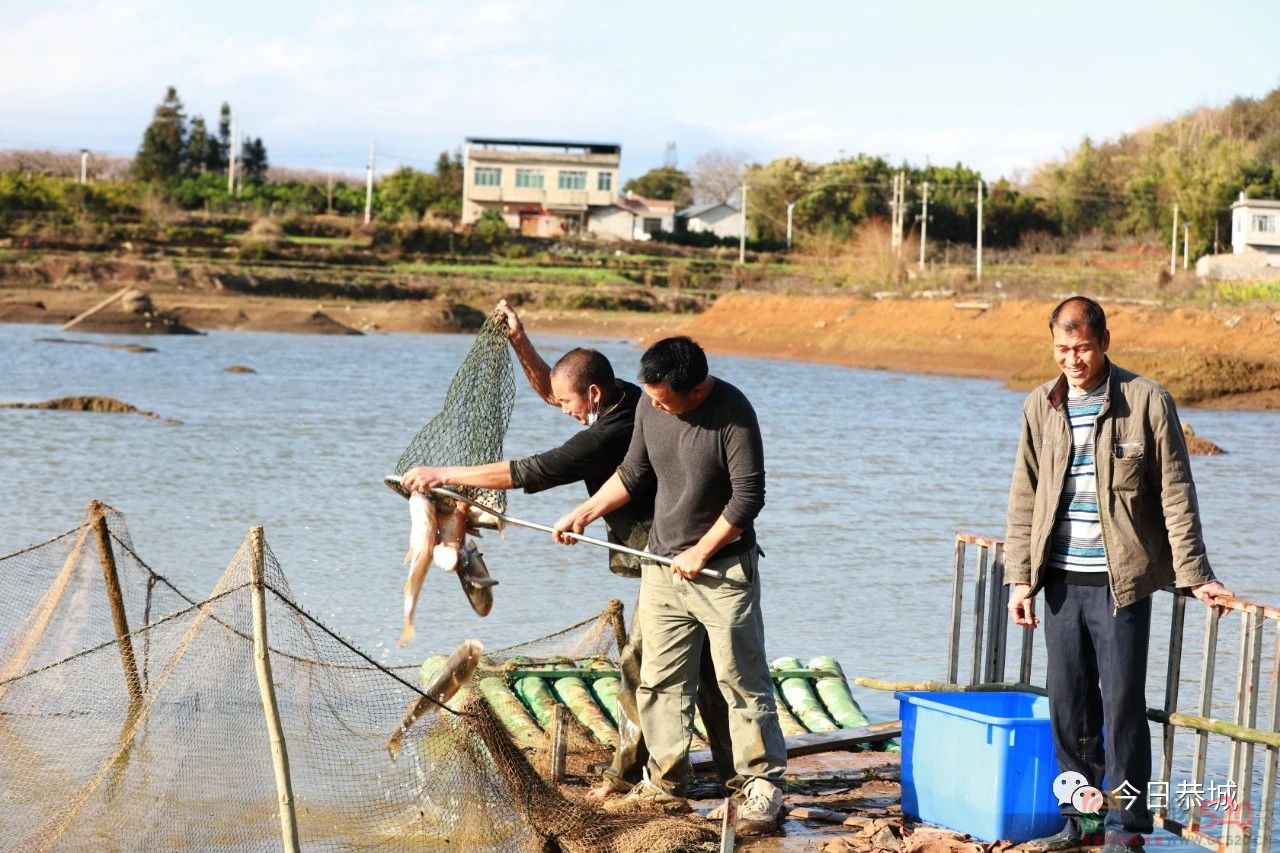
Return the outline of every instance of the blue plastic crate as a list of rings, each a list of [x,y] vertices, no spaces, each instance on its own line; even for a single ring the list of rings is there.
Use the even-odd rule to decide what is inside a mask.
[[[901,784],[903,813],[923,821],[962,832],[984,841],[1008,840],[1018,842],[1053,834],[1064,824],[1051,786],[1057,772],[1046,698],[1025,692],[898,692],[902,725]]]

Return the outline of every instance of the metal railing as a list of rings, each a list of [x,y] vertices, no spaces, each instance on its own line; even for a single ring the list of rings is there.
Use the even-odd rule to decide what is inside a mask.
[[[1178,707],[1182,682],[1187,596],[1166,589],[1172,602],[1162,709],[1148,708],[1147,718],[1162,725],[1162,757],[1159,776],[1150,790],[1164,792],[1163,802],[1152,801],[1156,825],[1196,845],[1224,853],[1271,851],[1277,803],[1277,769],[1280,764],[1280,608],[1234,597],[1219,597],[1218,603],[1243,615],[1238,621],[1240,638],[1231,721],[1214,718],[1215,681],[1220,657],[1229,656],[1219,638],[1221,615],[1205,607],[1197,713],[1183,713]],[[1007,608],[1008,588],[1005,584],[1003,541],[958,531],[955,541],[951,620],[946,678],[950,684],[989,689],[1020,689],[1043,694],[1043,684],[1033,684],[1034,631],[1028,628],[1012,629],[1019,635],[1020,653],[1016,682],[1006,682],[1006,655],[1010,634]],[[1194,734],[1190,779],[1173,787],[1176,736],[1180,731]],[[1226,739],[1226,785],[1206,787],[1212,734]],[[1170,815],[1170,792],[1187,802],[1187,819],[1179,821]],[[1258,749],[1263,751],[1261,789],[1254,809],[1254,767]],[[1270,717],[1269,728],[1258,728],[1259,702],[1265,687]],[[971,576],[969,636],[962,639],[965,612],[966,574]],[[1261,679],[1267,627],[1273,634],[1266,683]],[[964,647],[970,652],[968,680],[959,681]],[[1216,798],[1203,796],[1207,792],[1220,792]]]

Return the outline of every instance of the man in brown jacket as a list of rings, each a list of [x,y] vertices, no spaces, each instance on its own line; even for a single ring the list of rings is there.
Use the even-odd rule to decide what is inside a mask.
[[[1034,596],[1043,589],[1046,604],[1047,688],[1058,769],[1102,791],[1104,777],[1111,788],[1103,835],[1104,853],[1139,847],[1154,825],[1146,802],[1152,759],[1144,693],[1153,592],[1171,584],[1224,613],[1213,597],[1231,593],[1215,579],[1206,555],[1188,454],[1174,402],[1162,386],[1112,364],[1106,355],[1110,341],[1103,309],[1094,300],[1076,296],[1062,302],[1049,317],[1054,356],[1063,374],[1032,392],[1023,406],[1022,431],[1011,485],[1005,555],[1011,617],[1018,626],[1036,627]],[[1061,806],[1066,823],[1058,834],[1026,843],[1022,849],[1041,851],[1073,849],[1087,838],[1081,811],[1067,802]]]

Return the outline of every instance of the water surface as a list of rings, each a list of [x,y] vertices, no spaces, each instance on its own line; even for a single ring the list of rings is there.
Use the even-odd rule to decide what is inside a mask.
[[[637,585],[608,573],[605,552],[589,546],[555,546],[548,535],[517,528],[481,540],[489,568],[500,581],[492,616],[481,620],[468,608],[455,581],[436,571],[427,578],[410,647],[397,649],[408,520],[405,502],[381,484],[416,431],[438,411],[450,379],[473,341],[472,336],[376,334],[358,338],[215,332],[206,336],[153,338],[154,354],[39,342],[57,333],[46,326],[0,325],[0,400],[36,401],[64,395],[109,395],[183,423],[177,426],[126,415],[0,410],[0,553],[7,553],[76,526],[87,501],[97,497],[125,514],[141,558],[195,598],[208,592],[252,525],[261,525],[302,606],[384,663],[412,663],[474,635],[492,649],[537,637],[596,614],[611,597],[633,604]],[[848,673],[904,680],[944,678],[953,534],[958,530],[1001,536],[1022,395],[991,382],[712,355],[712,372],[743,388],[757,409],[764,434],[768,503],[760,519],[768,644],[771,657],[835,655]],[[1193,460],[1211,558],[1219,574],[1239,595],[1276,603],[1274,560],[1280,549],[1280,487],[1274,474],[1280,414],[1187,409],[1182,417],[1229,454]],[[556,445],[581,427],[534,396],[518,374],[519,391],[505,455],[524,456]],[[579,485],[536,495],[511,494],[509,513],[548,525],[586,495]],[[627,341],[537,337],[546,360],[582,342],[605,351],[622,377],[634,379],[640,353]],[[893,695],[858,689],[854,693],[873,719],[898,716]],[[225,373],[232,364],[250,365],[256,374]],[[77,334],[76,339],[119,342],[119,338]],[[1123,341],[1112,354],[1123,365]]]

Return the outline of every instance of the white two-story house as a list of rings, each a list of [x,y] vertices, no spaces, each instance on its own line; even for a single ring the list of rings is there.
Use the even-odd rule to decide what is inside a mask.
[[[1245,199],[1242,192],[1240,199],[1232,204],[1232,254],[1242,254],[1254,252],[1266,255],[1268,264],[1274,266],[1280,266],[1280,200]]]
[[[620,144],[479,137],[467,137],[464,146],[465,165],[461,223],[465,226],[473,224],[487,211],[497,211],[512,229],[532,237],[558,237],[570,232],[585,231],[593,214],[615,204],[619,189]]]

